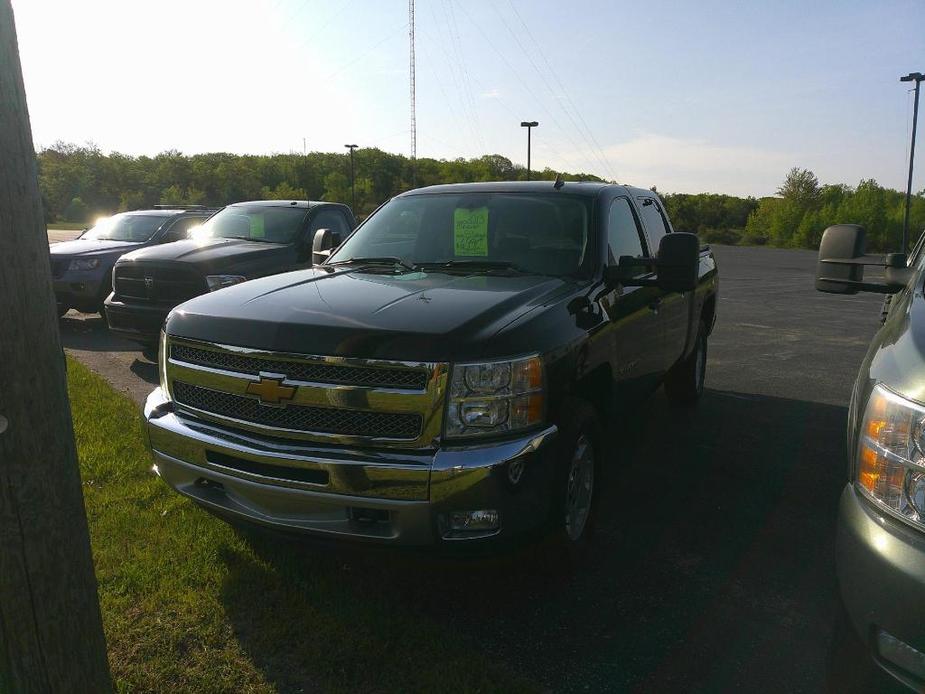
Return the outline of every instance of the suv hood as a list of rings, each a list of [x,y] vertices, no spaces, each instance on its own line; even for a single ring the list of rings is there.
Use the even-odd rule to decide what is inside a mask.
[[[118,251],[127,252],[138,248],[143,242],[132,242],[108,240],[86,240],[77,239],[61,242],[50,245],[49,249],[51,256],[76,256],[102,254]]]
[[[240,262],[248,265],[248,270],[252,269],[252,261],[265,260],[280,269],[279,259],[294,253],[292,246],[263,242],[257,242],[240,239],[213,239],[195,240],[191,239],[162,244],[141,249],[123,256],[122,261],[145,262],[176,261],[191,265],[204,272],[216,269],[224,272],[235,269],[235,265]]]
[[[352,270],[330,271],[315,269],[263,278],[192,299],[176,308],[168,318],[167,331],[172,335],[250,348],[317,355],[429,361],[455,361],[508,355],[491,355],[491,337],[524,314],[574,293],[576,285],[571,281],[546,276],[430,273],[381,274]],[[536,350],[535,346],[525,346],[524,351]]]

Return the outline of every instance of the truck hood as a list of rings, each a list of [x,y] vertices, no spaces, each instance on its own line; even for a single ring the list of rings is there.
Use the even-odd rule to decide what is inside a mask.
[[[256,242],[240,239],[205,239],[203,240],[184,240],[143,248],[123,256],[124,261],[152,262],[177,261],[189,264],[204,272],[218,267],[223,271],[233,270],[236,263],[245,263],[249,265],[254,261],[265,257],[268,262],[294,253],[291,246],[272,243]]]
[[[61,242],[50,245],[49,250],[52,257],[63,256],[105,255],[111,253],[126,253],[134,249],[138,249],[143,242],[132,242],[108,240],[86,240],[76,239],[74,240]]]
[[[575,282],[545,276],[429,273],[381,274],[352,270],[331,271],[314,269],[263,278],[192,299],[176,308],[168,319],[167,332],[173,335],[231,345],[294,353],[422,361],[456,361],[508,355],[493,355],[491,337],[524,314],[536,308],[559,300],[575,291]]]

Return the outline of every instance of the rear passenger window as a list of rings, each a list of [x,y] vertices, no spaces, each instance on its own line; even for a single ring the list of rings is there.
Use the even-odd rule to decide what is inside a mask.
[[[164,242],[172,242],[187,239],[189,231],[192,228],[202,224],[208,218],[204,217],[186,217],[177,221],[170,229],[164,238]]]
[[[628,256],[637,257],[645,255],[642,243],[640,230],[629,201],[625,198],[616,198],[611,205],[608,221],[608,264],[616,266],[621,256]]]
[[[310,228],[310,233],[313,238],[316,230],[324,228],[332,230],[340,235],[340,240],[343,241],[351,231],[344,214],[337,210],[331,209],[319,211],[312,220]]]
[[[668,233],[668,229],[664,216],[658,203],[652,198],[642,197],[638,198],[646,231],[650,245],[653,251],[653,255],[657,255],[657,250],[662,237]]]

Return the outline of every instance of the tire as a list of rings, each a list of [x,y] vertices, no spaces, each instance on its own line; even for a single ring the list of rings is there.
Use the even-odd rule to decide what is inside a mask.
[[[600,478],[601,438],[597,415],[591,405],[581,400],[570,400],[562,406],[565,417],[561,423],[556,449],[556,462],[552,483],[551,526],[554,540],[572,553],[585,548],[593,531]]]
[[[681,362],[676,365],[666,376],[664,384],[666,394],[671,402],[684,406],[690,406],[697,402],[703,393],[707,355],[707,328],[702,319],[699,323],[695,346],[691,353]]]
[[[156,364],[158,363],[158,347],[157,343],[146,343],[142,345],[141,353],[144,358]]]

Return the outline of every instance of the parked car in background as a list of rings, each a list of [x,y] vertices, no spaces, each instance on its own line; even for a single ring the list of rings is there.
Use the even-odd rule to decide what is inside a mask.
[[[187,238],[188,229],[205,221],[216,210],[198,206],[155,206],[155,208],[121,213],[102,219],[76,239],[49,245],[53,283],[59,315],[64,315],[71,307],[86,313],[103,313],[103,303],[111,291],[111,278],[113,266],[121,255],[132,250]]]
[[[252,279],[312,265],[312,243],[317,230],[324,229],[333,238],[345,239],[356,225],[352,210],[346,205],[325,202],[269,200],[236,203],[226,207],[194,233],[194,238],[165,246],[144,249],[124,255],[114,267],[111,294],[104,304],[110,330],[144,344],[154,344],[167,313],[176,305],[192,297]]]
[[[844,224],[827,228],[819,248],[816,288],[826,293],[855,294],[860,291],[887,294],[880,330],[871,343],[855,382],[848,412],[848,460],[846,481],[841,496],[837,528],[836,561],[842,599],[851,622],[879,666],[915,691],[925,691],[925,292],[925,234],[907,259],[905,252],[873,257],[865,253],[865,231],[861,226]],[[864,281],[864,265],[883,267],[883,280]]]
[[[631,408],[663,382],[670,399],[692,405],[702,393],[708,340],[716,315],[718,280],[713,254],[693,234],[674,232],[655,192],[631,187],[558,181],[439,185],[405,193],[384,204],[321,264],[305,270],[257,280],[185,302],[169,314],[159,339],[160,385],[145,403],[148,436],[159,475],[173,488],[221,516],[322,537],[405,545],[454,545],[502,541],[548,525],[567,547],[581,547],[594,520],[599,476],[618,453],[603,447],[601,416],[616,399]],[[319,233],[314,244],[319,253],[337,242]],[[234,212],[230,207],[209,222],[213,225]],[[173,245],[196,253],[194,241]]]

